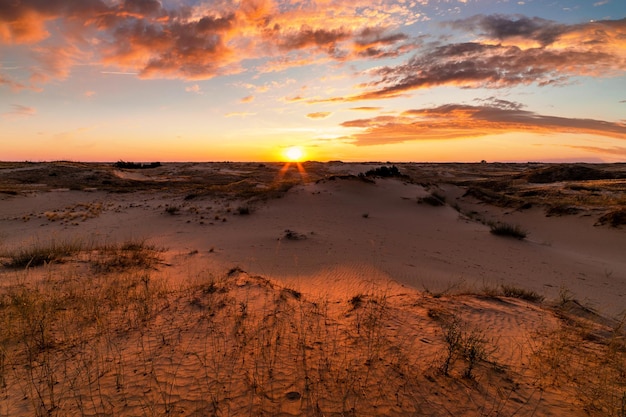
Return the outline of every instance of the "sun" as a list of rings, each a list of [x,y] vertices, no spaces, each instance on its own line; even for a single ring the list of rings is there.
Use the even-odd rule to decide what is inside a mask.
[[[294,162],[298,162],[302,161],[305,155],[304,151],[301,147],[297,146],[293,146],[284,150],[284,155],[289,161]]]

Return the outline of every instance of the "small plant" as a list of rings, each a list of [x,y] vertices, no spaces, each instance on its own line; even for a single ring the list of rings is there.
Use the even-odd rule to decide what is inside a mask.
[[[523,239],[527,237],[528,233],[518,225],[510,225],[512,224],[498,222],[490,225],[490,232],[495,235],[508,237],[512,237],[518,239]]]
[[[307,238],[306,235],[299,233],[289,229],[286,229],[284,233],[284,237],[289,240],[304,240]]]
[[[458,318],[454,317],[451,321],[444,324],[443,327],[443,335],[446,346],[446,352],[442,363],[440,369],[444,376],[448,376],[449,374],[450,367],[457,356],[459,351],[462,339],[462,335]]]
[[[445,322],[442,326],[444,339],[446,347],[446,351],[441,365],[440,370],[445,376],[449,375],[450,369],[458,357],[465,359],[467,366],[463,373],[463,377],[469,379],[474,379],[473,371],[478,363],[487,359],[488,355],[487,346],[487,342],[482,332],[476,329],[470,329],[468,324],[462,321],[454,315],[450,320]]]

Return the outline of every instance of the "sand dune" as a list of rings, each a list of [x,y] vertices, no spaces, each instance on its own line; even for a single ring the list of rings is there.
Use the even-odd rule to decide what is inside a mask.
[[[623,316],[626,305],[626,233],[622,227],[594,226],[601,214],[619,207],[622,179],[605,180],[605,207],[580,197],[576,215],[547,217],[534,185],[519,179],[507,188],[505,204],[487,203],[466,190],[516,176],[534,166],[401,165],[404,176],[389,178],[359,176],[377,164],[304,164],[305,172],[269,164],[169,164],[146,170],[121,170],[103,165],[62,163],[27,166],[6,163],[0,167],[1,319],[5,331],[0,347],[0,415],[515,415],[618,415],[625,405]],[[490,234],[492,222],[518,224],[529,234],[524,240]],[[532,188],[532,207],[509,204]],[[32,247],[49,251],[41,266],[35,265]],[[561,182],[558,190],[587,190],[578,178],[575,187]],[[20,267],[15,260],[20,250],[33,258]],[[67,250],[51,256],[53,243]],[[446,204],[428,204],[433,195]]]

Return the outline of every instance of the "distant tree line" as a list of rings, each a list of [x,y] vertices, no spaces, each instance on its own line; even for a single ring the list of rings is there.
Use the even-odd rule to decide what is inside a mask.
[[[161,166],[161,162],[144,163],[140,163],[128,162],[121,160],[113,164],[115,168],[127,169],[143,169],[156,168]]]

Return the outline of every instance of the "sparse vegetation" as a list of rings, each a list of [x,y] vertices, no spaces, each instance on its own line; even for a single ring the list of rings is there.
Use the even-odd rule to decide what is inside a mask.
[[[0,256],[0,415],[55,417],[67,416],[260,415],[390,415],[539,416],[567,410],[568,415],[626,417],[626,350],[623,321],[598,316],[563,289],[555,305],[536,292],[505,283],[482,292],[468,292],[455,276],[448,287],[435,292],[393,287],[388,295],[368,272],[356,278],[358,285],[318,291],[303,280],[294,287],[277,280],[251,275],[239,267],[218,271],[216,256],[230,248],[211,236],[207,225],[207,247],[193,240],[169,254],[143,239],[102,244],[67,241],[44,241],[39,247],[3,248]],[[248,223],[226,213],[243,214],[236,205],[286,190],[275,182],[277,167],[270,163],[258,167],[268,188],[236,170],[246,165],[219,165],[225,176],[199,176],[190,168],[179,183],[132,181],[144,173],[119,178],[103,175],[115,168],[110,165],[87,184],[109,182],[110,190],[168,189],[187,217]],[[568,206],[584,208],[598,204],[617,205],[623,184],[614,182],[559,187]],[[89,212],[92,206],[70,205],[61,210],[15,216],[16,226],[37,221],[45,231],[77,230],[66,223],[70,213]],[[557,194],[519,179],[485,187],[518,203],[548,200]],[[8,176],[61,187],[67,176],[62,165],[32,164],[34,172],[18,171]],[[368,205],[349,212],[356,224],[378,227],[386,213],[366,222]],[[468,217],[484,222],[491,215],[469,211],[477,207],[460,198],[453,201],[459,211],[468,206]],[[326,242],[321,232],[315,242],[274,242],[290,251]],[[158,197],[141,202],[156,216],[163,216],[164,205]],[[305,239],[308,235],[278,228],[275,238],[291,240]],[[605,271],[604,281],[614,280],[620,273],[616,265]],[[402,170],[418,178],[419,170],[402,164]],[[498,164],[489,164],[478,183]],[[330,283],[337,275],[315,277]],[[159,176],[167,167],[144,174]],[[304,179],[287,178],[293,185]],[[358,182],[350,187],[372,187]],[[7,188],[23,190],[21,183]],[[125,212],[130,204],[114,208]],[[104,203],[100,211],[113,209]]]
[[[603,225],[607,224],[613,227],[618,227],[626,224],[626,208],[622,208],[610,211],[599,218],[596,225]]]
[[[27,415],[48,416],[81,415],[164,415],[191,410],[215,415],[227,409],[230,414],[277,414],[281,408],[296,403],[304,415],[342,414],[371,415],[387,409],[387,415],[418,414],[445,415],[447,409],[433,399],[432,386],[454,398],[462,393],[470,399],[463,414],[476,415],[497,409],[508,415],[539,407],[524,374],[537,370],[543,391],[568,380],[567,375],[578,375],[570,402],[619,417],[624,357],[621,327],[616,324],[612,340],[595,346],[590,338],[564,327],[562,336],[536,336],[532,348],[532,361],[523,374],[495,361],[500,342],[485,334],[479,324],[460,319],[450,305],[455,296],[444,299],[428,298],[428,307],[419,305],[425,300],[404,294],[395,303],[384,293],[360,292],[339,304],[326,298],[309,300],[302,292],[233,267],[223,276],[211,276],[171,289],[148,261],[125,268],[98,268],[85,274],[74,268],[69,275],[51,270],[45,280],[21,281],[0,288],[0,409],[13,416],[18,405]],[[94,250],[89,262],[99,257],[124,257],[124,252],[151,253],[154,248],[142,241],[130,241]],[[585,336],[583,357],[572,347]],[[514,391],[527,399],[521,402],[506,400]],[[592,349],[600,349],[601,362],[593,362]],[[504,293],[516,295],[524,291],[503,288]],[[440,372],[429,371],[435,357]],[[245,405],[239,400],[242,396],[250,399]],[[597,378],[587,374],[593,368]]]

